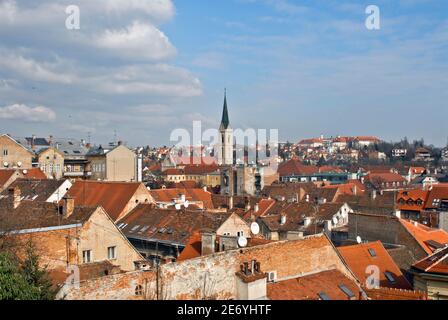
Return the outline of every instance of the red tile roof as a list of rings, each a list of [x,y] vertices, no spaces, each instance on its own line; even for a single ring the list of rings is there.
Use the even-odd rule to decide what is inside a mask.
[[[302,175],[318,173],[319,172],[319,168],[315,166],[307,166],[302,164],[299,160],[295,159],[292,159],[288,161],[279,165],[278,170],[279,175],[281,176]]]
[[[425,190],[417,189],[412,190],[404,190],[400,191],[397,195],[397,209],[405,211],[419,211],[423,210],[429,194],[429,192]]]
[[[360,289],[356,282],[350,279],[338,270],[329,270],[310,275],[274,283],[269,283],[267,286],[267,295],[269,299],[274,300],[319,300],[322,298],[318,295],[323,293],[332,300],[351,300],[346,293],[345,294],[339,286],[343,285],[349,289],[353,294],[353,299],[358,301]]]
[[[67,196],[74,198],[76,205],[89,206],[102,206],[113,220],[116,221],[126,208],[130,201],[141,186],[146,190],[142,184],[138,183],[105,182],[87,181],[77,180],[73,185],[68,192]],[[148,202],[152,201],[148,192]]]
[[[367,278],[371,275],[365,272],[369,266],[377,266],[380,270],[380,286],[385,287],[403,289],[413,289],[380,241],[344,247],[339,247],[338,250],[350,268],[362,284],[366,284]],[[385,272],[391,273],[395,279],[395,283],[390,283],[386,277]],[[370,252],[374,253],[373,257]]]
[[[448,200],[448,185],[446,184],[437,184],[439,185],[434,185],[429,191],[429,193],[427,201],[425,207],[425,209],[438,209],[438,207],[437,200],[441,201],[442,200]]]
[[[428,255],[433,253],[437,249],[433,247],[427,243],[432,240],[442,245],[448,244],[448,234],[446,231],[439,229],[433,229],[418,223],[409,221],[408,220],[400,219],[401,224],[405,227],[408,232],[415,238],[420,245],[426,252]]]
[[[413,265],[413,268],[426,273],[433,273],[437,274],[448,275],[448,246],[444,249],[440,250],[429,256],[425,258]]]
[[[423,292],[417,291],[406,290],[389,288],[380,288],[378,289],[364,289],[367,295],[370,300],[383,300],[381,301],[390,300],[427,300],[427,294]]]
[[[406,181],[404,177],[398,174],[390,172],[386,172],[382,173],[372,173],[368,174],[365,178],[366,181],[369,181],[374,183],[379,182],[390,182],[388,183],[398,182],[402,183]]]
[[[47,176],[42,172],[40,168],[33,168],[31,169],[23,170],[24,177],[30,179],[47,179]]]
[[[212,198],[212,194],[211,193],[200,188],[193,189],[187,188],[174,188],[172,189],[165,189],[151,190],[150,193],[156,202],[170,202],[178,198],[180,194],[186,195],[186,200],[197,202],[203,202],[204,208],[209,209],[214,209]]]
[[[9,181],[9,179],[18,171],[14,170],[0,170],[0,188]]]

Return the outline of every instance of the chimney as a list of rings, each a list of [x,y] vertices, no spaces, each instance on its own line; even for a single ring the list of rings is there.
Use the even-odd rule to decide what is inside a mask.
[[[48,141],[49,145],[51,146],[53,143],[53,137],[54,136],[50,135]]]
[[[255,213],[259,212],[259,203],[255,203],[254,207],[254,211]]]
[[[207,187],[208,186],[204,186],[203,189],[204,192],[208,192]]]
[[[287,220],[287,218],[286,214],[281,214],[280,223],[281,225],[285,225]]]
[[[371,196],[373,201],[374,200],[377,198],[377,191],[375,190],[373,190]]]
[[[123,145],[123,142],[122,141],[118,141],[117,145],[118,143],[118,147],[119,146]]]
[[[355,184],[352,190],[353,193],[356,197],[357,193],[357,187]]]
[[[304,227],[309,227],[307,226],[311,225],[311,217],[306,217],[304,220]]]
[[[229,210],[232,210],[233,208],[233,196],[231,196],[229,197],[228,206]]]
[[[17,187],[11,188],[9,190],[9,200],[10,206],[14,209],[15,209],[20,205],[21,199],[21,192],[20,188],[16,186]]]
[[[62,214],[66,217],[68,217],[73,214],[73,213],[75,206],[75,202],[74,198],[66,196],[63,199],[63,210]]]
[[[201,254],[202,256],[206,255],[210,255],[215,253],[215,248],[216,234],[211,232],[203,232],[201,236]]]
[[[309,202],[310,198],[310,197],[307,193],[306,198],[306,202]]]
[[[240,269],[236,274],[236,278],[237,300],[266,300],[267,292],[267,274],[262,272],[261,269],[260,263],[255,260],[250,261],[252,262],[245,262],[241,264]]]

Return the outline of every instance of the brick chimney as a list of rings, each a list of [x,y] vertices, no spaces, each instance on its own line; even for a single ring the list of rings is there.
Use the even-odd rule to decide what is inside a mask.
[[[21,192],[20,188],[16,186],[17,187],[11,188],[9,190],[9,203],[11,208],[15,209],[20,205],[21,199]]]
[[[231,196],[229,197],[228,206],[229,210],[232,210],[233,208],[234,203],[233,202],[234,198],[233,200],[233,196]]]
[[[261,271],[260,263],[255,260],[250,261],[252,262],[245,262],[241,265],[240,270],[236,273],[237,285],[237,300],[251,300],[266,299],[267,291],[267,274]]]
[[[73,213],[75,206],[75,202],[74,198],[66,196],[63,198],[63,202],[62,213],[65,217],[68,217],[73,214]]]

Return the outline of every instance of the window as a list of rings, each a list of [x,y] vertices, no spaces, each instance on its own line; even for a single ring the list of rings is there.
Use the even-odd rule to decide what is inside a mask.
[[[317,295],[319,296],[321,300],[331,300],[331,298],[324,292],[322,292]]]
[[[135,295],[138,296],[143,296],[143,287],[141,285],[137,285],[135,288]]]
[[[392,273],[388,272],[385,272],[385,275],[388,281],[392,284],[394,284],[396,281]]]
[[[244,231],[241,231],[237,232],[237,237],[243,237],[244,235]]]
[[[108,259],[111,260],[116,259],[116,247],[114,246],[112,247],[108,247]]]
[[[376,256],[376,251],[374,249],[370,248],[368,250],[370,255],[372,256],[370,257],[376,257],[377,255]]]
[[[3,156],[8,156],[8,149],[3,149]]]
[[[349,299],[351,299],[355,298],[355,296],[353,292],[346,286],[344,284],[340,284],[342,285],[339,285],[339,288],[347,295]]]
[[[83,263],[88,263],[92,262],[92,255],[91,250],[84,250],[83,253]]]

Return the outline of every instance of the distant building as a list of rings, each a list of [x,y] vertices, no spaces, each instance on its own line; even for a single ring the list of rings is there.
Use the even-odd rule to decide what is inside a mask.
[[[396,158],[400,157],[404,157],[406,156],[408,151],[406,150],[408,149],[397,148],[392,150],[392,157]]]
[[[137,160],[137,155],[127,147],[121,144],[111,148],[104,148],[100,146],[96,148],[92,148],[87,154],[87,158],[90,163],[91,173],[91,179],[95,180],[123,182],[134,182],[138,181]]]
[[[420,147],[416,149],[415,154],[414,161],[432,161],[434,160],[431,155],[431,151],[425,148],[421,147]]]
[[[19,168],[22,169],[32,169],[32,161],[34,154],[32,151],[24,146],[7,134],[2,134],[4,135],[0,135],[0,168],[7,169]]]
[[[41,149],[36,153],[38,166],[45,174],[49,179],[61,179],[64,175],[64,154],[56,148],[51,147]]]

